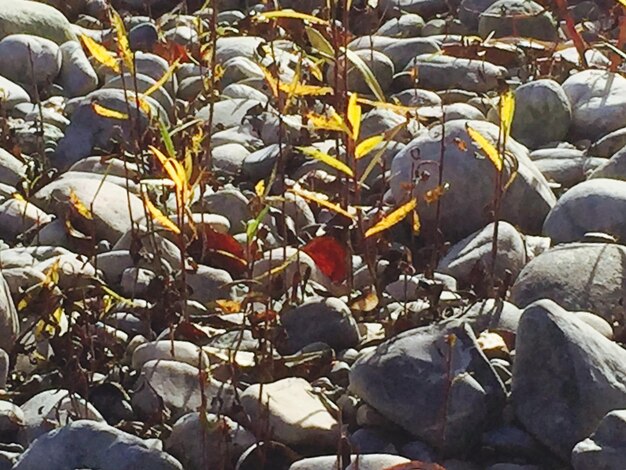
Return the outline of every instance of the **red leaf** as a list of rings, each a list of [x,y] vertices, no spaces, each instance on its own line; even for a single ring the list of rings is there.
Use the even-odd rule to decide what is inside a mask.
[[[239,277],[245,273],[247,269],[247,263],[244,249],[238,241],[231,235],[217,232],[208,226],[203,226],[203,228],[198,228],[198,238],[192,242],[188,249],[189,254],[199,263],[223,269],[229,272],[234,277]]]
[[[319,269],[334,282],[343,282],[347,276],[348,268],[346,260],[347,256],[347,251],[345,246],[335,238],[331,236],[321,236],[312,240],[301,249],[312,258]]]
[[[173,41],[166,41],[164,42],[158,42],[154,47],[154,53],[158,55],[167,60],[170,64],[175,62],[176,60],[180,60],[181,62],[185,62],[189,61],[189,54],[187,50],[184,46]]]
[[[195,325],[187,321],[183,321],[176,326],[175,330],[175,334],[178,339],[182,339],[196,343],[200,341],[206,342],[209,338],[206,332],[205,332],[200,329]]]

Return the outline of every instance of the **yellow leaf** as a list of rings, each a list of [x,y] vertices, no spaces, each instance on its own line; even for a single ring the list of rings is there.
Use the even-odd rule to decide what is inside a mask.
[[[412,199],[412,200],[387,215],[380,221],[366,231],[365,236],[366,238],[386,230],[399,223],[415,210],[417,203],[417,199]]]
[[[320,193],[293,188],[288,191],[303,198],[304,198],[330,210],[334,212],[342,215],[353,220],[357,217],[351,214],[340,206],[336,204],[329,202],[327,196]]]
[[[358,139],[360,132],[361,119],[362,111],[361,106],[357,103],[358,97],[357,93],[352,93],[349,100],[347,112],[347,116],[350,127],[352,131],[352,139],[356,141]]]
[[[310,23],[323,25],[328,24],[328,21],[318,18],[314,16],[295,11],[291,9],[285,9],[268,12],[264,12],[253,17],[258,21],[262,20],[281,19],[296,19],[310,22]]]
[[[267,83],[274,98],[278,98],[279,88],[278,81],[266,67],[261,66],[261,68],[264,74],[264,77]]]
[[[179,66],[179,59],[173,63],[159,80],[144,92],[143,91],[142,96],[149,96],[159,89],[170,79],[172,75]]]
[[[100,63],[108,67],[114,71],[119,74],[120,70],[119,64],[115,57],[103,46],[99,44],[91,38],[85,34],[81,34],[80,37],[85,47],[93,58]]]
[[[255,186],[255,192],[258,197],[261,198],[264,196],[265,192],[265,184],[264,180],[259,180],[257,184]]]
[[[298,96],[322,96],[335,93],[331,87],[324,87],[312,85],[308,85],[299,83],[293,88],[293,95]],[[287,85],[281,85],[281,89],[289,87]]]
[[[61,336],[67,332],[69,328],[69,322],[63,308],[59,306],[52,313],[48,318],[45,318],[38,321],[35,327],[35,335],[36,339],[40,340],[51,338],[57,335]]]
[[[91,105],[93,110],[97,115],[108,118],[122,120],[126,120],[130,117],[125,113],[110,109],[102,106],[96,102],[93,102]]]
[[[215,301],[215,305],[221,310],[225,313],[229,314],[236,313],[240,313],[242,310],[242,306],[240,302],[232,300],[226,299],[219,299]]]
[[[357,146],[355,150],[355,155],[356,159],[360,159],[364,157],[368,154],[379,144],[384,141],[385,136],[382,134],[373,136],[366,139],[359,144]]]
[[[57,284],[58,284],[59,278],[60,258],[57,258],[44,273],[45,277],[41,284],[46,287],[52,287]]]
[[[615,0],[619,3],[624,7],[626,8],[626,0]]]
[[[91,211],[87,208],[79,198],[72,188],[70,191],[70,203],[79,214],[86,219],[92,220],[93,218]]]
[[[25,198],[19,193],[18,192],[14,192],[12,195],[13,199],[18,200],[18,201],[26,203],[27,202]]]
[[[373,107],[377,109],[384,109],[392,111],[402,115],[410,114],[412,115],[417,113],[417,108],[381,101],[370,100],[365,98],[358,98],[359,103],[368,105]]]
[[[506,90],[500,97],[499,107],[500,115],[500,120],[503,133],[506,139],[510,134],[512,122],[514,117],[515,109],[515,94],[510,90]]]
[[[498,172],[502,172],[503,164],[502,159],[498,151],[494,145],[478,131],[472,128],[468,125],[466,125],[466,129],[468,133],[471,138],[487,157],[492,163]]]
[[[308,39],[311,44],[313,48],[320,52],[329,58],[334,57],[335,51],[331,44],[319,31],[314,28],[310,27],[305,27],[305,31],[307,35]]]
[[[118,50],[123,59],[126,66],[131,73],[134,71],[134,65],[133,54],[130,48],[128,37],[124,23],[121,17],[115,10],[111,9],[110,12],[110,17],[111,23],[116,33]]]
[[[413,210],[412,223],[412,230],[415,235],[419,234],[421,227],[421,222],[417,210]]]
[[[145,193],[143,195],[144,204],[150,215],[154,221],[158,223],[166,229],[169,230],[175,234],[180,234],[181,232],[180,228],[176,225],[167,217],[155,206],[152,203]]]
[[[344,132],[349,135],[352,133],[341,116],[334,112],[329,116],[321,115],[313,113],[307,114],[307,118],[315,130],[322,130],[337,131]]]
[[[317,160],[318,160],[335,169],[342,172],[351,177],[353,177],[354,173],[351,168],[336,158],[315,148],[311,147],[297,147],[297,149],[306,155]]]

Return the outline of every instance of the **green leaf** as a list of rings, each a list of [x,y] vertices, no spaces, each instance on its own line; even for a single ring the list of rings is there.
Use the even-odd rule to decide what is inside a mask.
[[[162,140],[167,152],[171,158],[175,158],[175,150],[171,135],[168,130],[166,126],[163,122],[159,120],[160,133]]]
[[[351,63],[357,68],[363,77],[366,83],[377,99],[383,102],[385,101],[385,96],[378,81],[369,67],[356,53],[348,49],[342,47],[341,52],[346,54],[346,56]]]

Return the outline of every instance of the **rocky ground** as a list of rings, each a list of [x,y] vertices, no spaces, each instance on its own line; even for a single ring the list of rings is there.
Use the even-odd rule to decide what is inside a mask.
[[[625,349],[626,223],[626,7],[622,1],[441,0],[267,1],[87,0],[3,1],[0,12],[0,470],[226,470],[435,469],[458,470],[624,470],[626,466],[626,353]]]

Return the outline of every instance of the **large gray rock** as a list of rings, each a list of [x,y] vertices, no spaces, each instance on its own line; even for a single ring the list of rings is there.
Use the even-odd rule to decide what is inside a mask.
[[[197,412],[193,412],[182,417],[173,425],[171,433],[166,442],[166,450],[174,456],[184,465],[186,470],[203,470],[207,468],[230,468],[231,463],[235,462],[245,450],[256,442],[255,436],[243,427],[226,416],[221,416],[207,413],[204,418]]]
[[[348,47],[353,50],[372,50],[381,52],[393,62],[395,71],[401,71],[417,56],[424,54],[432,55],[440,51],[440,45],[435,39],[427,38],[397,38],[382,36],[364,36],[356,39],[349,43]]]
[[[586,155],[583,151],[576,149],[556,147],[558,148],[545,148],[536,150],[530,153],[530,157],[538,168],[548,181],[552,181],[559,184],[563,188],[570,188],[579,183],[587,179],[592,173],[596,169],[602,166],[607,162],[607,158],[600,158]]]
[[[131,229],[133,221],[137,221],[145,215],[143,203],[139,197],[129,192],[124,188],[107,180],[101,181],[85,178],[69,176],[60,178],[45,186],[34,195],[33,201],[45,210],[56,213],[61,216],[69,211],[71,206],[70,198],[73,193],[89,209],[94,220],[85,222],[93,225],[97,239],[103,238],[113,243]]]
[[[548,41],[554,40],[558,37],[556,23],[550,12],[541,5],[531,0],[499,0],[481,13],[479,19],[479,34],[484,38],[493,33],[495,37],[518,36],[533,38]]]
[[[569,311],[590,311],[602,317],[611,323],[616,320],[623,321],[624,316],[622,302],[623,294],[626,288],[626,247],[620,245],[597,243],[573,243],[557,246],[543,253],[527,264],[512,287],[510,301],[522,308],[539,299],[551,299]]]
[[[290,354],[310,344],[316,342],[324,342],[338,351],[356,346],[360,339],[358,326],[348,306],[341,299],[331,298],[310,300],[281,314],[281,322],[286,331]]]
[[[620,240],[626,240],[626,181],[599,178],[583,182],[573,187],[561,197],[546,218],[543,229],[543,234],[553,239],[554,243],[574,242],[582,240],[585,234],[591,232],[603,232],[614,236]]]
[[[86,95],[96,89],[98,85],[98,77],[93,67],[89,61],[80,43],[76,41],[68,41],[60,46],[62,57],[62,64],[59,77],[59,81],[64,90],[66,95],[71,98]]]
[[[424,54],[416,56],[405,68],[403,72],[413,72],[418,79],[418,86],[431,90],[437,90],[458,89],[480,93],[484,93],[496,89],[499,83],[506,76],[506,69],[483,60],[460,58],[443,55]]]
[[[171,456],[154,447],[144,440],[103,423],[79,420],[60,429],[49,432],[35,441],[22,455],[12,469],[17,470],[38,470],[45,468],[52,470],[66,470],[88,468],[104,470],[132,470],[141,468],[155,470],[183,470],[182,465]]]
[[[407,331],[385,342],[372,351],[361,356],[352,367],[350,374],[350,389],[384,416],[410,433],[447,454],[461,454],[471,448],[502,407],[504,400],[503,386],[477,345],[476,340],[469,326],[457,323],[450,325],[437,325]]]
[[[60,72],[62,61],[62,56],[58,45],[52,41],[36,36],[24,34],[15,34],[7,36],[0,41],[0,69],[7,78],[30,87],[34,84],[41,86],[50,85]]]
[[[374,50],[362,50],[355,51],[356,55],[365,63],[375,76],[383,92],[388,91],[392,83],[395,70],[393,62],[384,53]],[[372,94],[372,91],[368,85],[360,70],[350,63],[348,70],[348,90],[363,94]],[[332,86],[335,81],[335,71],[334,67],[329,67],[326,74],[326,81]],[[339,81],[343,79],[340,74]]]
[[[590,179],[602,178],[606,178],[626,181],[626,145],[615,152],[610,159],[606,160],[592,172],[589,176]]]
[[[17,236],[25,233],[30,230],[34,231],[51,221],[52,217],[47,214],[36,206],[24,200],[12,198],[7,200],[0,205],[0,236],[3,240],[10,241],[15,241]]]
[[[0,9],[0,38],[13,34],[30,34],[49,39],[60,45],[67,41],[76,39],[69,22],[61,12],[54,8],[36,1],[16,0],[12,0],[9,8],[4,8]]]
[[[570,132],[579,138],[584,138],[596,140],[611,132],[626,126],[626,79],[620,75],[601,70],[585,70],[569,77],[562,85],[571,105],[572,111],[572,124]]]
[[[626,410],[622,409],[609,412],[601,421],[594,433],[588,438],[578,443],[574,448],[572,452],[572,464],[575,470],[617,470],[623,467],[626,454]]]
[[[611,410],[626,407],[626,350],[603,336],[588,325],[580,321],[550,300],[541,300],[527,307],[520,320],[516,340],[516,354],[513,371],[512,399],[516,415],[525,428],[540,441],[563,459],[569,459],[573,447],[592,433],[605,415]]]
[[[440,260],[437,271],[452,276],[460,282],[464,284],[471,282],[471,274],[477,269],[487,273],[492,273],[492,265],[495,269],[493,273],[495,277],[501,279],[508,270],[511,274],[512,280],[516,278],[526,262],[525,246],[521,234],[510,224],[502,221],[498,226],[497,250],[494,265],[493,257],[494,223],[489,224],[481,230],[472,234],[451,247],[445,257]]]
[[[561,86],[555,80],[543,79],[524,84],[515,91],[516,104],[514,118],[511,130],[511,134],[516,140],[530,148],[536,148],[549,142],[560,141],[565,138],[569,129],[571,118],[570,104],[566,95]]]
[[[482,228],[492,221],[489,210],[493,200],[496,172],[492,164],[478,149],[466,131],[466,123],[496,145],[499,129],[495,125],[482,121],[453,121],[446,124],[443,181],[450,186],[441,199],[440,227],[446,236],[456,241]],[[421,203],[426,192],[437,187],[437,176],[441,152],[442,128],[438,126],[422,133],[394,157],[391,167],[391,190],[395,201],[405,201],[408,195],[406,184],[416,183],[414,194],[420,198],[419,212],[423,228],[434,227],[436,218],[436,204]],[[510,138],[507,142],[507,150],[520,162],[517,176],[504,195],[500,213],[501,219],[521,228],[523,233],[539,233],[546,215],[555,202],[555,198],[547,182],[528,157],[527,149]],[[416,163],[421,171],[428,171],[432,176],[427,180],[415,181]],[[507,175],[506,169],[502,174]]]

